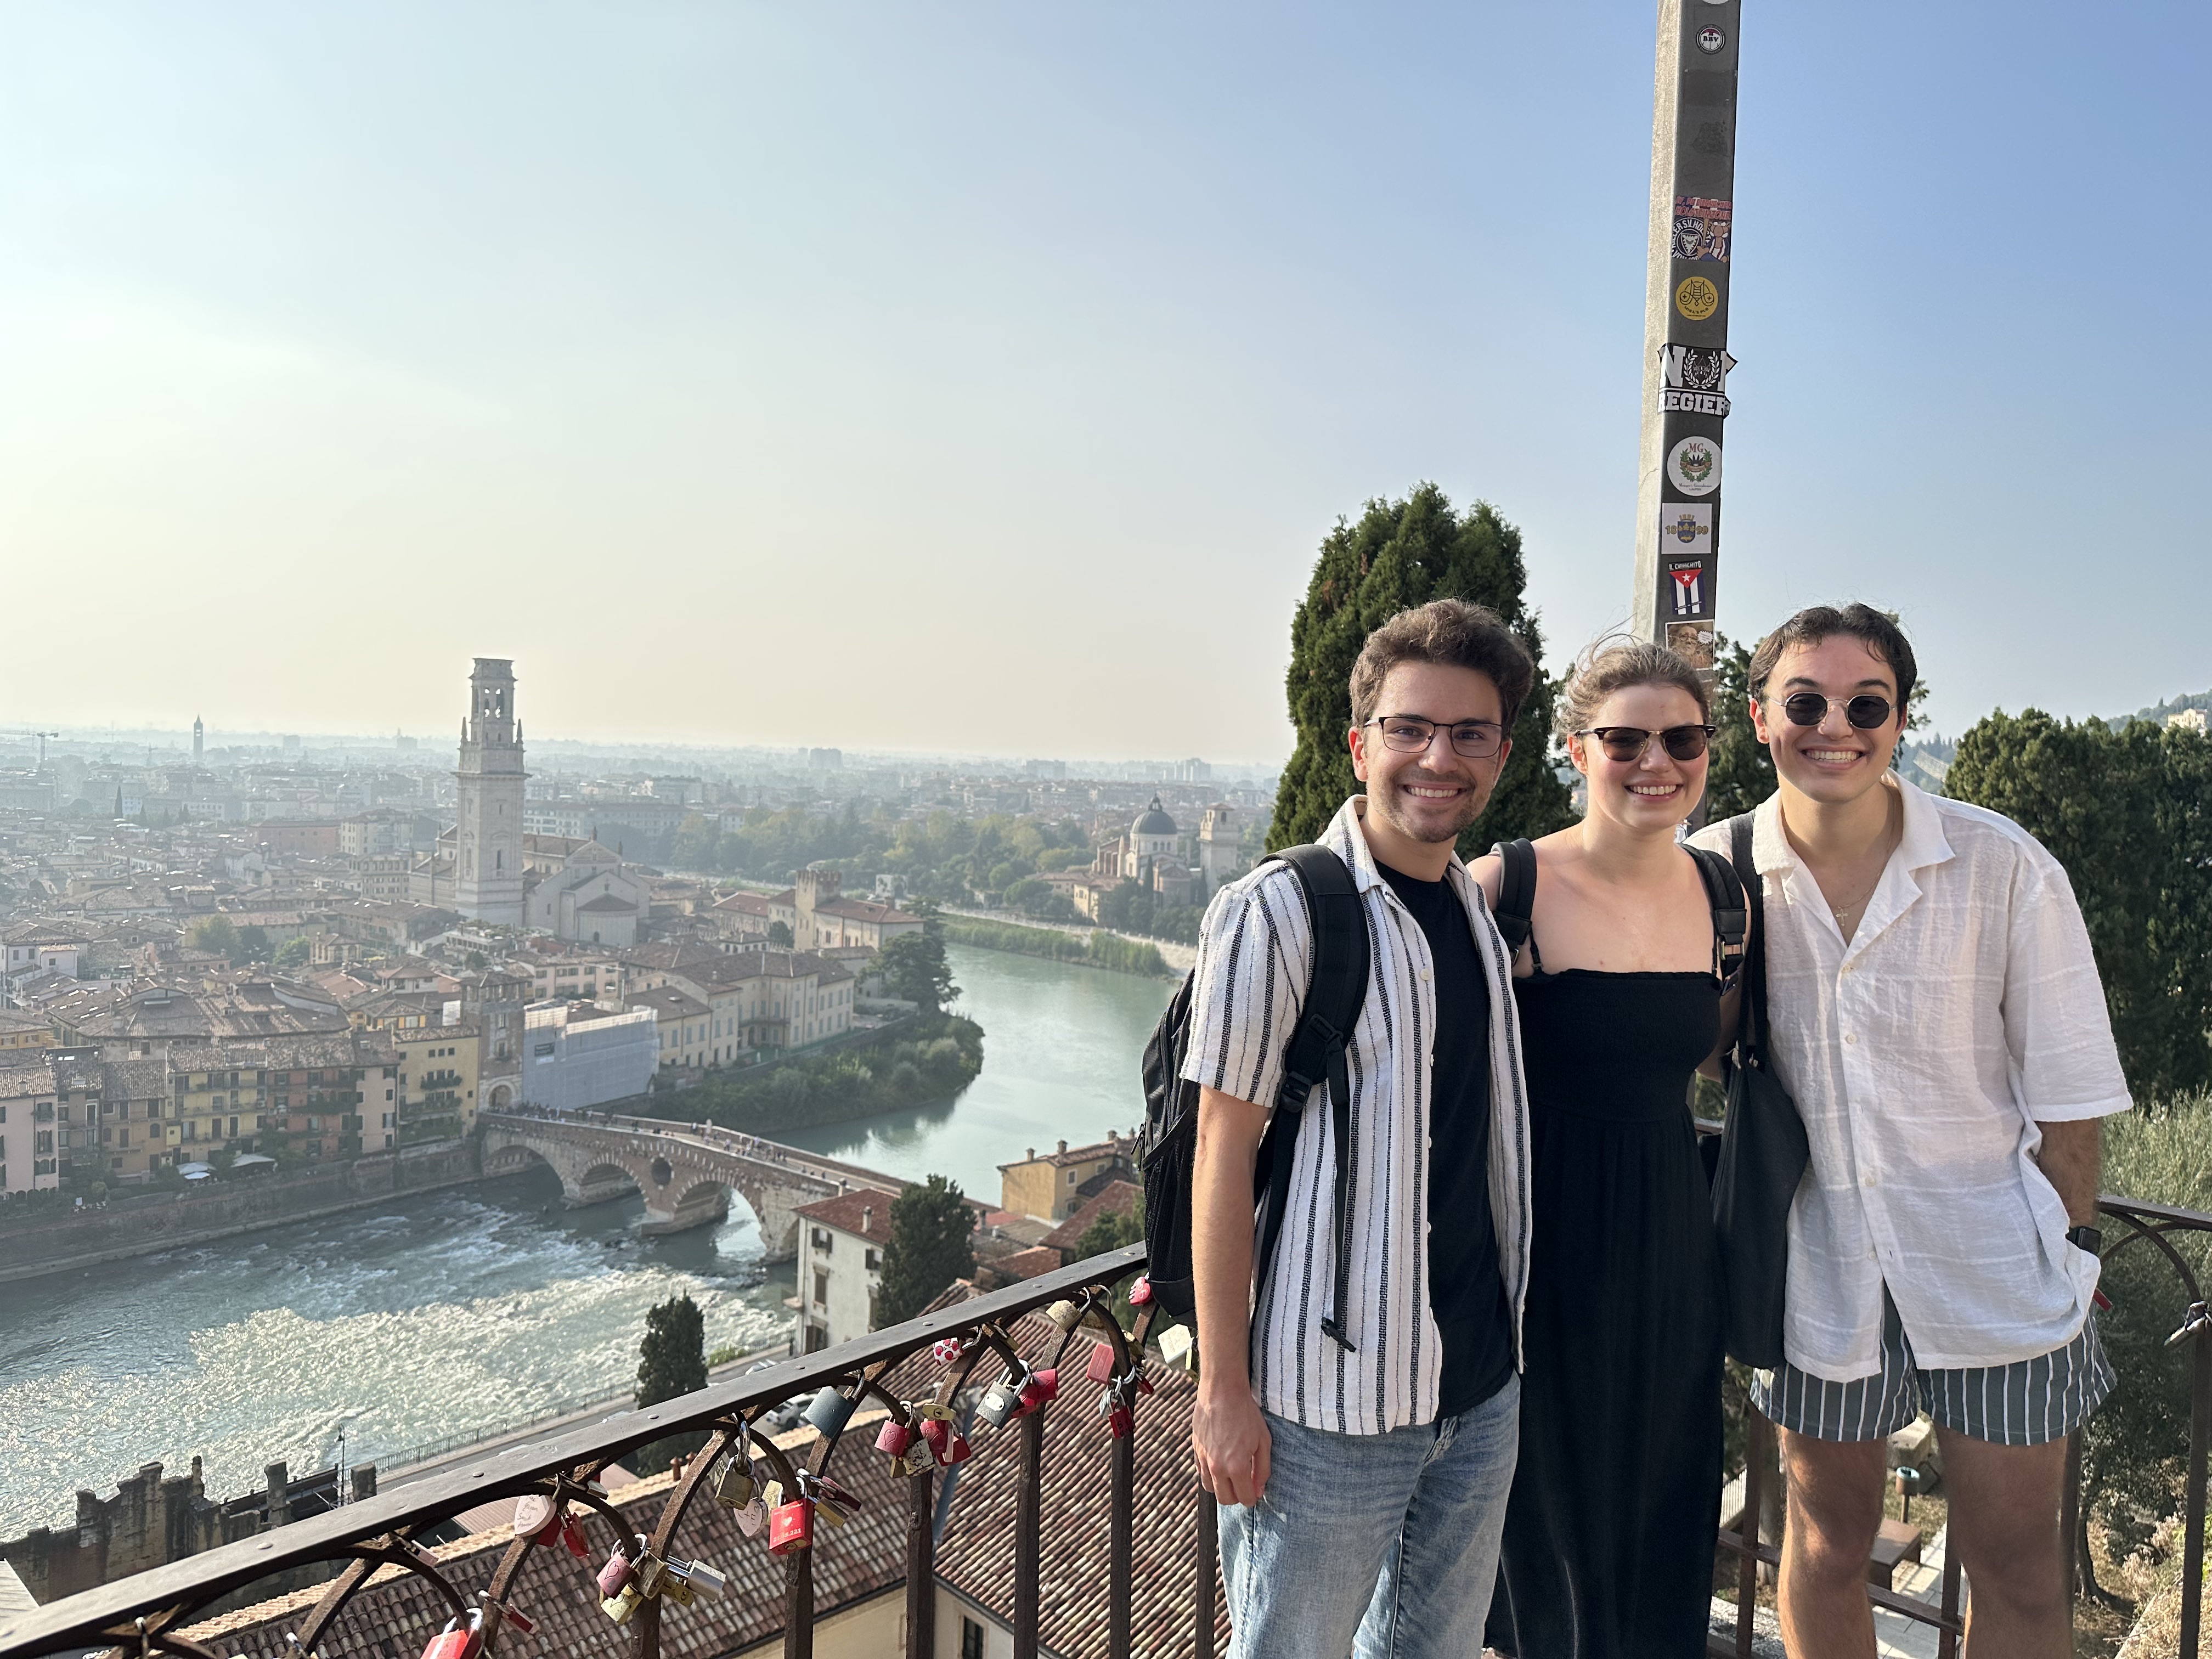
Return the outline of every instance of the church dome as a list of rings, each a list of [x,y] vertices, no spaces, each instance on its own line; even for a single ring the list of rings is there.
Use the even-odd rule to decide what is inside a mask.
[[[1132,834],[1140,836],[1171,836],[1178,834],[1178,828],[1175,821],[1164,810],[1157,794],[1152,799],[1147,810],[1133,824]]]

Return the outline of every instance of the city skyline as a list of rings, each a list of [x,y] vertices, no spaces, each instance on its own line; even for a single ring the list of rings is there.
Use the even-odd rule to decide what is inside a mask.
[[[242,3],[209,21],[130,3],[14,10],[0,185],[18,233],[0,260],[0,344],[12,386],[0,433],[18,603],[102,655],[37,721],[142,723],[187,702],[222,730],[280,703],[308,731],[372,704],[410,732],[443,730],[457,664],[487,649],[529,665],[542,729],[593,739],[1278,757],[1290,749],[1281,686],[1291,614],[1334,520],[1428,477],[1521,526],[1553,669],[1629,610],[1653,38],[1648,4],[1559,10],[1403,7],[1351,17],[1306,8],[1081,17],[989,6],[931,20],[873,7],[715,11],[392,8],[354,17]],[[1935,729],[1954,734],[1994,707],[2109,714],[2203,685],[2191,616],[2212,593],[2192,483],[2207,331],[2190,290],[2208,235],[2179,163],[2209,137],[2186,69],[2212,40],[2200,10],[2154,3],[2105,28],[2051,7],[1972,4],[1914,16],[1908,55],[1858,17],[1772,11],[1744,24],[1725,631],[1747,637],[1800,603],[1854,595],[1899,608],[1922,648]],[[2075,246],[2055,231],[2083,214],[2108,230]]]

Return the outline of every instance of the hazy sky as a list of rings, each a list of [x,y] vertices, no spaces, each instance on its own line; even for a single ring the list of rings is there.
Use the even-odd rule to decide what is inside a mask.
[[[1553,658],[1626,614],[1633,534],[1654,9],[1647,0],[1441,6],[620,3],[0,3],[0,526],[15,644],[0,721],[441,732],[458,726],[471,655],[514,656],[526,724],[550,735],[1278,758],[1289,618],[1330,524],[1426,477],[1520,524]],[[1955,732],[1994,705],[2113,713],[2212,684],[2206,497],[2210,13],[2193,0],[2091,9],[2015,0],[1851,8],[1745,3],[1723,628],[1749,635],[1796,604],[1855,595],[1900,609],[1919,643],[1938,728]]]

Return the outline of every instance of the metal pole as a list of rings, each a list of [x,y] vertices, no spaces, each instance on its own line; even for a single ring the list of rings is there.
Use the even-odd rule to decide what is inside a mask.
[[[1734,362],[1727,350],[1735,155],[1740,0],[1660,0],[1656,73],[1638,515],[1632,627],[1638,636],[1669,645],[1705,670],[1712,666],[1727,375]]]
[[[934,1627],[935,1595],[933,1558],[935,1501],[933,1473],[927,1454],[922,1455],[923,1469],[908,1480],[909,1501],[907,1545],[908,1659],[935,1659]]]

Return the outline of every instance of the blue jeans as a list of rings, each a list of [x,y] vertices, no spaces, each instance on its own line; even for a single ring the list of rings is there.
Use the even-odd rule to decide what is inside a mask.
[[[1219,1512],[1221,1553],[1237,1659],[1480,1659],[1518,1448],[1520,1381],[1516,1376],[1494,1396],[1458,1417],[1366,1437],[1309,1429],[1267,1413],[1272,1441],[1270,1479],[1255,1506],[1224,1506]]]

